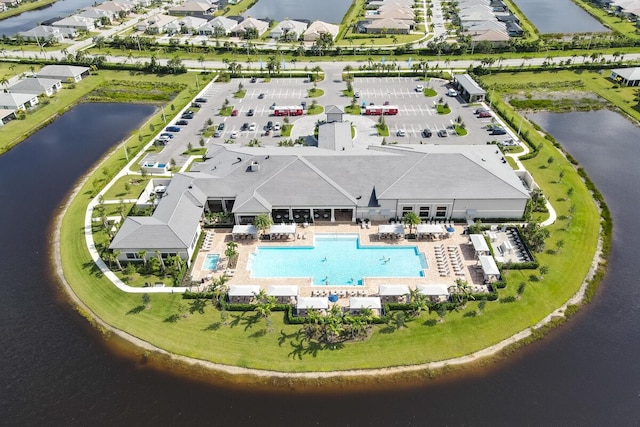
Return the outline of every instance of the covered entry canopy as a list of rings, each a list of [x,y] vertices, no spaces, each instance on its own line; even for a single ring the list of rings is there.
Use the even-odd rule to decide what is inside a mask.
[[[328,309],[328,299],[325,297],[298,297],[296,307],[298,310],[305,309],[318,309],[316,310],[324,309]]]
[[[292,224],[275,224],[270,227],[269,233],[273,235],[274,234],[290,234],[295,235],[296,231],[296,224],[294,223]]]
[[[482,255],[478,257],[486,279],[493,277],[497,279],[500,277],[500,272],[492,256]]]
[[[472,243],[474,247],[475,251],[477,255],[485,255],[490,254],[490,250],[483,235],[479,234],[471,234],[470,237]]]

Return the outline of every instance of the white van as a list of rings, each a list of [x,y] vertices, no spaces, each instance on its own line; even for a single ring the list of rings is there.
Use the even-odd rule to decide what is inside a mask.
[[[456,97],[458,96],[458,92],[454,89],[450,88],[451,89],[448,89],[447,95],[452,97]]]

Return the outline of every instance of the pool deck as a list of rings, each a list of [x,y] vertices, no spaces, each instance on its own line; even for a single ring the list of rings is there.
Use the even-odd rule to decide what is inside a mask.
[[[229,278],[227,285],[259,285],[264,288],[273,285],[297,285],[299,289],[299,296],[312,296],[312,291],[325,291],[329,293],[344,293],[354,291],[364,292],[369,296],[377,296],[379,285],[408,285],[412,287],[417,285],[440,284],[452,286],[458,278],[467,280],[476,292],[484,292],[488,289],[483,283],[484,278],[481,270],[476,268],[478,263],[468,236],[463,234],[464,226],[454,226],[455,232],[442,239],[416,241],[403,239],[397,240],[378,239],[377,224],[373,224],[367,229],[355,224],[334,223],[325,225],[311,225],[306,228],[298,228],[296,238],[283,241],[237,240],[238,261],[235,270],[228,269],[228,261],[224,254],[227,242],[233,241],[230,229],[209,229],[208,233],[215,233],[208,250],[201,250],[196,259],[192,274],[192,279],[203,283],[199,288],[203,290],[210,284],[210,280],[226,273]],[[249,255],[255,251],[257,246],[309,246],[313,244],[314,233],[347,233],[359,235],[361,245],[417,246],[419,251],[425,254],[429,268],[424,271],[424,277],[406,278],[363,278],[363,286],[349,286],[313,285],[311,278],[252,278],[247,267]],[[436,247],[443,245],[446,258],[450,247],[458,247],[462,268],[458,276],[452,269],[448,275],[441,275],[437,268]],[[202,270],[204,259],[210,253],[220,254],[217,271]]]

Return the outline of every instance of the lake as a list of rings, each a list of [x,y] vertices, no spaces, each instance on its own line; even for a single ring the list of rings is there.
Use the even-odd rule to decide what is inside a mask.
[[[538,30],[541,34],[562,33],[608,32],[609,30],[584,10],[570,0],[513,0],[516,5]]]
[[[0,158],[0,235],[4,244],[0,246],[0,379],[0,413],[9,425],[111,426],[116,425],[181,425],[280,426],[292,424],[307,426],[374,426],[475,425],[500,426],[529,425],[589,426],[636,425],[640,417],[639,389],[640,367],[636,360],[640,350],[640,255],[638,218],[640,170],[635,164],[640,156],[640,130],[618,115],[609,111],[532,115],[532,119],[551,132],[579,160],[607,199],[615,224],[610,270],[594,301],[569,322],[538,342],[503,360],[424,383],[403,383],[348,392],[339,390],[319,392],[284,389],[269,392],[253,386],[229,386],[215,375],[187,377],[179,367],[156,369],[145,357],[125,358],[115,337],[106,340],[62,298],[49,270],[48,249],[51,219],[75,181],[115,144],[152,112],[152,107],[129,105],[80,105]]]
[[[60,0],[45,8],[29,11],[0,21],[0,35],[13,36],[19,32],[30,30],[44,21],[57,17],[63,18],[67,16],[75,13],[80,9],[90,6],[101,4],[104,0]]]
[[[324,0],[320,2],[315,0],[257,0],[259,1],[242,15],[246,17],[250,16],[258,19],[269,18],[277,21],[281,21],[287,18],[294,20],[307,20],[311,22],[317,20],[337,24],[341,23],[344,16],[348,9],[352,4],[352,0]]]

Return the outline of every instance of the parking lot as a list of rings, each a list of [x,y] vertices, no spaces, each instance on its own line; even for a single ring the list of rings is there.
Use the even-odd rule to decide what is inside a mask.
[[[314,85],[306,78],[273,79],[268,82],[263,79],[242,78],[226,83],[213,83],[200,94],[206,101],[200,103],[199,111],[188,106],[184,111],[191,109],[195,112],[192,118],[183,120],[181,112],[167,126],[174,125],[180,120],[189,124],[178,126],[180,129],[161,151],[149,155],[143,160],[169,163],[173,158],[179,167],[189,159],[184,153],[189,143],[196,149],[202,137],[207,143],[222,142],[244,145],[256,140],[262,145],[276,145],[284,139],[277,130],[272,130],[266,136],[267,122],[284,124],[284,116],[273,116],[274,106],[293,106],[305,103],[309,106],[314,99],[322,106],[337,105],[343,108],[352,101],[341,93],[347,83],[334,81],[318,82],[318,88],[326,92],[319,98],[308,98],[307,93]],[[411,77],[386,77],[382,78],[356,78],[353,83],[354,92],[358,93],[360,105],[394,105],[398,107],[398,115],[384,115],[390,134],[386,139],[388,143],[411,144],[485,144],[490,141],[510,139],[510,135],[491,135],[486,127],[492,124],[493,117],[478,118],[474,112],[480,105],[467,105],[461,97],[446,95],[450,87],[445,80],[432,79],[427,82]],[[362,143],[381,143],[382,137],[376,137],[375,126],[380,116],[362,116],[355,120],[353,116],[345,115],[345,120],[352,120],[356,126]],[[314,116],[292,116],[288,119],[294,126],[292,135],[299,135],[312,132],[314,121],[325,119],[325,114]],[[213,136],[203,136],[209,118],[216,129],[223,122],[225,127]],[[453,126],[459,116],[469,133],[464,136],[457,136]],[[219,114],[225,100],[237,111],[237,115],[223,116]],[[441,98],[451,109],[450,114],[437,114],[436,105]],[[418,85],[436,90],[437,96],[426,97],[422,91],[416,90]],[[245,98],[233,98],[240,83],[246,91]],[[432,134],[429,138],[422,132],[428,128]],[[296,128],[296,121],[301,120],[300,125]]]

